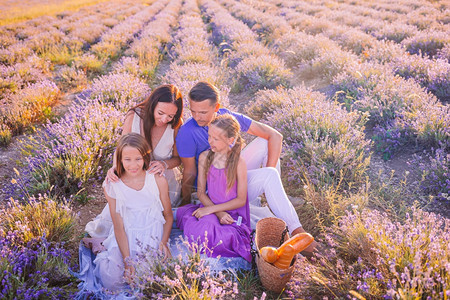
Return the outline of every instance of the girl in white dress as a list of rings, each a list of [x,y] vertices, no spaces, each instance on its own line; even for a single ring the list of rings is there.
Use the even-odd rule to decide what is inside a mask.
[[[135,257],[137,253],[149,246],[163,252],[165,259],[171,255],[167,244],[173,222],[173,216],[168,191],[168,183],[164,177],[146,172],[150,164],[150,149],[144,138],[140,135],[135,133],[129,133],[120,138],[116,152],[116,171],[119,178],[117,182],[108,182],[106,179],[103,185],[113,225],[103,245],[107,250],[98,253],[94,261],[95,267],[93,273],[101,282],[104,287],[110,290],[121,289],[134,273],[134,269],[129,258]],[[138,246],[138,241],[143,244]]]
[[[182,123],[183,101],[180,90],[175,85],[162,85],[157,88],[141,103],[130,109],[125,118],[122,134],[133,132],[140,134],[146,139],[152,150],[152,161],[150,165],[149,172],[152,174],[164,175],[168,181],[169,185],[169,193],[171,201],[173,207],[177,207],[180,203],[181,183],[181,174],[177,167],[182,163],[176,149],[175,138]],[[113,162],[113,167],[107,172],[107,178],[113,182],[117,181],[118,178],[114,172],[116,168]]]
[[[131,132],[138,133],[146,139],[152,150],[152,159],[148,172],[152,174],[164,175],[168,182],[169,190],[169,196],[171,201],[172,207],[177,207],[181,201],[181,173],[177,167],[182,163],[176,150],[175,137],[182,122],[183,102],[182,96],[180,91],[175,85],[162,85],[157,88],[147,97],[145,101],[130,109],[126,116],[123,127],[122,133],[123,135]],[[85,229],[93,239],[85,239],[93,249],[94,253],[98,252],[103,248],[100,243],[108,234],[112,225],[112,221],[109,212],[108,203],[101,213],[92,221],[87,224]],[[112,168],[107,171],[107,179],[112,182],[117,182],[119,178],[116,174],[115,152]]]

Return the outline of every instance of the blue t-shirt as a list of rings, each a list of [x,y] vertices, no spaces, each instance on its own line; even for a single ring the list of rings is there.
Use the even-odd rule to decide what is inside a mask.
[[[176,139],[176,145],[178,153],[180,157],[195,157],[197,166],[200,153],[210,148],[208,141],[208,126],[199,126],[197,122],[191,117],[181,126],[178,132]],[[226,114],[230,114],[236,118],[240,125],[241,132],[247,132],[252,122],[252,119],[245,115],[233,112],[225,108],[220,108],[217,113],[219,115]]]

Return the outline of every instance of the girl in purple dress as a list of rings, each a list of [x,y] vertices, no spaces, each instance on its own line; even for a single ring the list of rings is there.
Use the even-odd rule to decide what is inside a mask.
[[[215,257],[219,256],[226,257],[242,257],[250,262],[251,258],[250,249],[250,227],[249,204],[247,197],[247,169],[244,160],[240,157],[242,142],[239,124],[233,116],[226,114],[217,117],[211,124],[208,131],[208,141],[210,145],[210,149],[203,152],[199,157],[198,168],[198,181],[197,192],[201,205],[190,204],[179,208],[177,212],[177,226],[184,231],[185,236],[191,241],[205,242],[206,236],[208,248],[213,252],[206,254]]]

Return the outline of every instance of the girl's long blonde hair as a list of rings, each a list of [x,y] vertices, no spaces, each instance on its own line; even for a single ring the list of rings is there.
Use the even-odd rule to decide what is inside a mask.
[[[232,188],[236,181],[237,175],[237,168],[240,156],[242,145],[242,139],[240,135],[240,126],[236,118],[229,114],[225,114],[217,117],[211,124],[223,130],[226,134],[228,138],[234,138],[234,144],[229,146],[231,146],[231,150],[228,155],[226,162],[227,187],[227,191]],[[205,170],[207,175],[214,158],[214,152],[209,150],[206,160]]]

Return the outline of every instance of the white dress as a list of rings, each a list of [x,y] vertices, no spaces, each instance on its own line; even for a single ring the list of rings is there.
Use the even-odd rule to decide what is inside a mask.
[[[154,175],[146,173],[144,187],[140,190],[135,190],[127,186],[120,180],[114,183],[104,183],[103,185],[108,196],[116,199],[116,212],[122,216],[125,231],[127,235],[131,258],[135,257],[137,253],[143,250],[147,247],[158,249],[163,233],[163,227],[165,220],[162,212],[163,208],[159,195],[159,190],[155,180]],[[103,286],[111,290],[116,290],[122,287],[124,283],[123,276],[124,269],[123,258],[118,247],[113,227],[111,227],[108,235],[103,244],[106,250],[98,253],[94,261],[95,267],[93,275],[99,278]]]
[[[112,221],[109,210],[109,205],[107,204],[101,213],[92,221],[86,224],[85,231],[92,237],[99,238],[103,238],[107,237],[112,226]],[[152,159],[157,160],[161,160],[170,159],[172,156],[174,144],[174,129],[169,124],[152,153]],[[168,182],[170,199],[172,207],[178,207],[181,201],[181,173],[178,168],[174,168],[165,171],[164,175]],[[133,119],[131,132],[141,134],[140,125],[141,118],[135,113]]]

